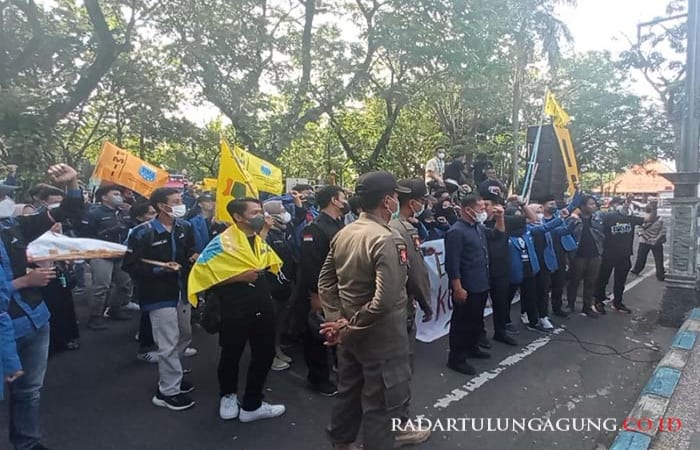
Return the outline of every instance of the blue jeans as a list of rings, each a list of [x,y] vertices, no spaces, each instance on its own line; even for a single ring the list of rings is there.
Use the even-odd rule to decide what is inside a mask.
[[[49,324],[26,336],[17,339],[17,351],[25,374],[9,385],[10,397],[10,410],[9,437],[16,450],[29,450],[40,442],[40,391],[42,387],[47,366],[50,333]]]

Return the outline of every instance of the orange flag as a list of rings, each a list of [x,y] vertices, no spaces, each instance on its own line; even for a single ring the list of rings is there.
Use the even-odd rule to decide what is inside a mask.
[[[169,179],[169,175],[166,171],[149,164],[127,151],[116,146],[105,140],[91,178],[120,185],[136,192],[148,198],[154,190],[165,185]]]

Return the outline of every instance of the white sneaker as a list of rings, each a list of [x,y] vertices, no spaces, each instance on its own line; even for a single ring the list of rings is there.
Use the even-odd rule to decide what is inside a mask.
[[[549,330],[553,330],[555,328],[554,326],[548,317],[543,317],[545,318],[541,318],[539,322],[542,327]]]
[[[276,350],[276,358],[282,361],[287,363],[291,363],[292,362],[292,358],[287,355],[278,347]]]
[[[140,311],[140,305],[136,303],[130,301],[130,302],[122,307],[122,309],[126,310],[135,311]]]
[[[282,360],[276,356],[275,356],[273,360],[273,362],[271,366],[271,370],[276,371],[281,371],[286,370],[290,368],[290,364],[289,363]]]
[[[262,419],[273,418],[278,417],[285,413],[286,409],[284,405],[272,405],[265,402],[262,402],[261,406],[257,409],[253,411],[248,411],[241,409],[239,415],[239,420],[244,423],[251,422]]]
[[[184,358],[185,357],[192,357],[198,354],[198,350],[196,348],[188,347],[188,349],[187,347],[183,353]]]
[[[521,322],[526,325],[529,324],[529,321],[527,313],[522,313],[520,317],[521,318]]]
[[[144,362],[151,363],[158,363],[157,352],[153,351],[150,352],[142,353],[138,353],[137,355],[137,359]]]
[[[230,394],[223,396],[220,400],[220,404],[219,415],[222,420],[231,420],[237,418],[239,414],[239,407],[236,394]]]

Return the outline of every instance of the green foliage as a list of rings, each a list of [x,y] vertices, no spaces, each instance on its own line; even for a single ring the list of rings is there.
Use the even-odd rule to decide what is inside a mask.
[[[86,177],[105,139],[167,169],[186,169],[194,179],[217,174],[220,134],[282,167],[286,175],[325,181],[332,172],[347,186],[363,171],[383,169],[402,177],[422,176],[424,164],[437,144],[446,146],[453,156],[488,154],[504,179],[523,176],[525,157],[523,146],[526,126],[540,122],[544,89],[551,88],[576,120],[570,126],[586,181],[650,157],[670,157],[678,134],[676,121],[682,72],[659,90],[664,113],[650,100],[629,92],[629,68],[640,69],[646,75],[683,69],[679,59],[663,59],[652,46],[666,35],[654,29],[620,58],[608,53],[573,54],[569,30],[553,13],[560,0],[256,0],[170,0],[166,2],[122,0],[62,0],[44,2],[0,0],[0,160],[21,165],[20,173],[27,183],[43,177],[43,166],[59,160],[77,166]],[[183,118],[183,106],[204,103],[214,105],[223,116],[203,126]],[[676,25],[668,45],[682,53],[683,25]]]

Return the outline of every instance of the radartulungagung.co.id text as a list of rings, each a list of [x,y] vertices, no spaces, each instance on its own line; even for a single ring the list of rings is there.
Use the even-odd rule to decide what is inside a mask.
[[[432,419],[423,417],[418,417],[405,422],[396,418],[392,419],[392,431],[407,431],[423,429],[429,429],[434,432],[509,432],[513,433],[530,432],[591,432],[596,431],[615,432],[619,431],[664,432],[673,432],[680,431],[682,427],[682,420],[674,417],[644,418],[636,418],[630,417],[620,420],[616,418],[477,418],[465,417]]]

